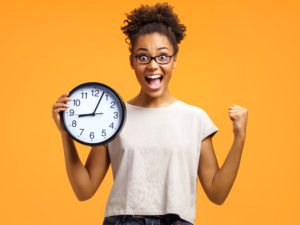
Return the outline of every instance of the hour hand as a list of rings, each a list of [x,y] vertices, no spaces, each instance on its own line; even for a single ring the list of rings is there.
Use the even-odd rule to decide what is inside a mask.
[[[92,116],[95,116],[97,114],[104,114],[102,113],[91,113],[87,114],[75,114],[79,116],[78,117]]]

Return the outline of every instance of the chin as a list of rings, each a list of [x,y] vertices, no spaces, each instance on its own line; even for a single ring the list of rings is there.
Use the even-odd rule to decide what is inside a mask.
[[[152,98],[158,98],[162,96],[163,94],[163,90],[153,91],[146,90],[148,91],[144,92],[145,94]]]

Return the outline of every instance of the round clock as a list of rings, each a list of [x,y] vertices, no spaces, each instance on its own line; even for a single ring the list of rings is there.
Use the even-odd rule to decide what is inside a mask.
[[[65,103],[70,107],[66,110],[61,112],[62,121],[67,131],[72,138],[81,143],[87,145],[95,145],[104,144],[112,140],[121,130],[125,122],[126,116],[126,108],[124,103],[120,96],[111,88],[105,84],[94,82],[87,82],[76,87],[70,92],[69,96],[72,100]]]

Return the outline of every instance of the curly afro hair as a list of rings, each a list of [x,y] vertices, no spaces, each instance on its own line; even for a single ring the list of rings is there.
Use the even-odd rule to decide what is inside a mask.
[[[157,32],[161,34],[166,35],[172,44],[174,50],[174,54],[177,54],[178,50],[178,44],[183,40],[186,35],[185,33],[186,29],[185,25],[181,24],[177,15],[173,13],[173,7],[168,4],[169,3],[163,2],[165,3],[158,3],[151,7],[148,5],[142,5],[138,8],[130,12],[130,14],[126,13],[127,19],[123,22],[127,24],[120,28],[127,37],[125,41],[129,44],[129,51],[132,53],[135,44],[139,36],[143,35]]]

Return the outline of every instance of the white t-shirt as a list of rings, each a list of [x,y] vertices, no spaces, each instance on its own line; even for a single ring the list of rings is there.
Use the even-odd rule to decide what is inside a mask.
[[[181,218],[194,224],[196,212],[197,173],[202,140],[211,134],[214,135],[218,130],[205,111],[198,107],[187,104],[179,100],[167,106],[158,108],[146,108],[132,105],[126,102],[127,116],[123,129],[117,137],[111,142],[107,144],[113,173],[114,183],[107,201],[105,213],[105,217],[116,215],[163,215],[169,213],[178,214]]]

